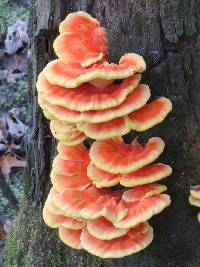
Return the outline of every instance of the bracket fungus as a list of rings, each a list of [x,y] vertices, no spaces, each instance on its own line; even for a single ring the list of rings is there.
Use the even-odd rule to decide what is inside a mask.
[[[197,186],[192,186],[190,190],[190,192],[189,203],[194,206],[199,207],[200,207],[200,185],[195,185]],[[200,211],[198,214],[198,220],[200,223]]]
[[[158,181],[170,175],[172,171],[171,166],[159,163],[150,165],[149,164],[156,160],[162,152],[164,148],[164,142],[159,138],[154,137],[150,139],[148,143],[144,146],[140,145],[136,139],[129,145],[124,143],[122,138],[116,138],[98,141],[94,142],[90,150],[90,155],[91,161],[87,168],[87,173],[88,177],[92,180],[94,185],[98,187],[107,187],[116,185],[119,183],[124,186],[129,187],[145,184],[148,184],[153,182]]]
[[[53,167],[51,173],[51,180],[55,188],[59,192],[61,192],[67,188],[85,189],[92,184],[91,180],[88,178],[86,168],[89,163],[89,157],[87,149],[83,145],[73,146],[66,146],[60,143],[59,142],[58,147],[59,155],[54,159],[53,163]]]
[[[100,26],[99,21],[95,19],[91,16],[84,12],[80,11],[78,12],[69,14],[64,21],[60,23],[59,30],[60,34],[55,40],[53,46],[56,54],[60,60],[67,64],[74,63],[78,63],[85,67],[89,66],[94,63],[107,57],[107,46],[106,29]]]
[[[147,222],[130,229],[125,235],[109,240],[103,240],[96,238],[90,234],[87,228],[83,229],[81,236],[81,243],[83,248],[92,254],[93,254],[102,258],[119,258],[133,254],[138,252],[144,249],[152,242],[153,238],[153,230],[151,226]]]
[[[69,146],[80,144],[88,137],[95,139],[104,139],[127,134],[132,130],[139,131],[144,131],[163,121],[166,116],[171,110],[171,102],[165,98],[160,98],[148,104],[147,103],[150,97],[150,90],[148,86],[144,84],[139,84],[141,79],[141,74],[146,68],[146,64],[141,56],[133,53],[128,53],[121,57],[119,64],[109,63],[106,61],[107,57],[107,45],[106,30],[100,26],[99,22],[83,11],[69,14],[65,20],[60,24],[60,34],[54,43],[54,48],[57,55],[58,59],[49,63],[40,74],[36,85],[38,93],[38,102],[48,119],[60,121],[60,123],[74,125],[77,129],[69,130],[65,125],[66,131],[59,130],[55,131],[53,126],[51,127],[54,137]],[[121,80],[121,83],[116,83],[115,80]]]
[[[90,152],[90,157],[93,164],[98,168],[111,173],[117,174],[121,173],[122,174],[126,174],[137,170],[146,165],[151,163],[158,158],[163,151],[165,146],[164,142],[161,138],[155,137],[151,138],[145,146],[142,146],[135,138],[131,144],[126,144],[120,136],[115,138],[98,141],[95,141],[91,147]]]
[[[59,228],[59,235],[62,241],[69,246],[79,249],[84,249],[93,254],[105,258],[110,257],[114,258],[128,255],[143,249],[152,241],[153,237],[152,229],[147,222],[151,217],[159,213],[170,204],[170,197],[163,192],[167,190],[166,186],[158,184],[144,184],[149,177],[153,177],[154,167],[159,166],[158,164],[146,171],[146,180],[143,178],[143,183],[128,190],[122,189],[114,191],[110,188],[99,188],[93,185],[87,173],[91,165],[91,152],[82,145],[71,147],[58,143],[58,154],[54,160],[51,176],[53,185],[44,207],[43,214],[43,218],[47,225],[53,228]],[[100,175],[100,180],[108,175],[119,176],[118,183],[126,174],[114,174],[103,171]],[[141,232],[141,225],[148,226],[148,231]],[[121,242],[125,242],[122,248],[118,247]],[[114,253],[113,246],[116,250],[120,249],[119,253]],[[160,173],[166,170],[157,168]],[[161,179],[159,173],[157,180]],[[94,247],[91,242],[96,242]],[[148,153],[144,153],[148,157]],[[142,243],[139,242],[142,238]]]
[[[161,123],[172,109],[171,101],[164,97],[161,97],[147,104],[142,106],[142,107],[131,112],[126,114],[125,116],[121,116],[106,122],[96,123],[77,123],[77,128],[81,131],[85,133],[88,137],[98,140],[100,140],[124,135],[128,133],[132,130],[139,132],[141,132],[153,127],[157,124]]]
[[[47,64],[40,74],[36,85],[38,94],[38,103],[42,109],[45,117],[50,120],[50,127],[52,134],[59,142],[57,147],[58,155],[54,158],[50,175],[52,186],[43,209],[43,217],[46,224],[52,228],[58,228],[60,239],[67,245],[76,249],[84,249],[92,254],[104,258],[120,258],[140,251],[147,247],[153,240],[153,229],[147,221],[153,216],[159,213],[170,205],[170,197],[163,192],[167,190],[166,186],[154,183],[172,174],[171,166],[160,163],[153,163],[163,151],[165,145],[163,139],[156,137],[150,138],[146,145],[141,145],[135,138],[131,144],[124,143],[122,136],[132,131],[141,132],[146,130],[163,121],[172,108],[171,102],[165,96],[148,103],[151,93],[148,85],[140,83],[142,72],[147,68],[142,56],[132,53],[128,53],[121,57],[119,64],[109,63],[107,59],[107,39],[106,29],[100,26],[98,21],[85,12],[79,11],[68,15],[59,27],[59,35],[54,42],[53,47],[58,58]],[[88,150],[82,143],[88,137],[96,140]],[[111,188],[117,184],[121,185],[120,189]]]

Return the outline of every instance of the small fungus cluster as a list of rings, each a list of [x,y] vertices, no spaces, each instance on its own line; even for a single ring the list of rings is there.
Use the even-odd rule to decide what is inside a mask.
[[[199,207],[200,207],[200,185],[195,185],[197,186],[192,186],[190,190],[190,192],[189,203],[194,206]],[[198,214],[198,220],[200,223],[200,211]]]
[[[147,103],[150,97],[150,90],[148,86],[140,83],[142,73],[146,67],[144,60],[141,56],[133,53],[125,54],[117,64],[107,63],[107,41],[105,28],[101,27],[98,21],[85,12],[77,12],[68,15],[59,28],[60,34],[54,42],[54,49],[58,59],[49,63],[40,74],[37,82],[38,102],[45,116],[51,121],[50,126],[53,136],[59,140],[58,147],[58,155],[54,158],[51,174],[52,187],[44,206],[43,213],[44,220],[49,227],[58,228],[60,239],[67,245],[76,249],[83,249],[102,258],[120,258],[141,251],[151,243],[153,238],[153,230],[148,221],[153,215],[157,214],[170,205],[170,196],[164,193],[167,189],[166,186],[154,183],[172,174],[170,166],[160,163],[153,163],[163,151],[165,144],[161,138],[154,137],[149,140],[146,145],[141,145],[136,138],[129,144],[124,143],[122,136],[133,130],[139,132],[144,131],[163,121],[172,108],[172,104],[167,98],[161,97],[151,102]],[[88,150],[82,143],[88,137],[96,140]],[[121,184],[116,188],[112,187]]]

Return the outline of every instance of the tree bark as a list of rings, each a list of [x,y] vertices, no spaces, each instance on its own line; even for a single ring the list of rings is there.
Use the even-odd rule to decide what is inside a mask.
[[[7,241],[6,250],[6,266],[53,266],[88,267],[104,266],[115,267],[178,266],[195,267],[200,266],[200,244],[199,240],[200,228],[196,216],[198,210],[189,206],[188,199],[190,185],[200,183],[199,173],[200,169],[200,143],[199,139],[200,131],[200,0],[106,0],[82,0],[76,1],[52,0],[34,0],[31,14],[32,55],[30,61],[30,83],[31,119],[27,153],[28,157],[28,171],[25,180],[26,196]],[[52,47],[52,42],[58,34],[58,24],[64,19],[67,13],[84,10],[97,18],[108,31],[108,40],[110,61],[117,62],[121,56],[127,52],[133,52],[141,54],[146,61],[148,67],[142,80],[150,86],[153,97],[165,96],[171,99],[173,103],[173,111],[165,122],[144,134],[139,135],[145,138],[155,136],[162,137],[166,143],[166,148],[160,161],[169,164],[173,167],[173,175],[164,182],[168,187],[168,192],[172,197],[172,205],[162,213],[151,220],[155,235],[153,243],[146,250],[135,255],[115,260],[102,260],[85,252],[69,249],[60,242],[55,231],[45,226],[42,220],[42,207],[50,187],[49,175],[52,161],[55,151],[55,142],[51,136],[47,122],[37,104],[35,85],[37,75],[49,61],[55,58]]]

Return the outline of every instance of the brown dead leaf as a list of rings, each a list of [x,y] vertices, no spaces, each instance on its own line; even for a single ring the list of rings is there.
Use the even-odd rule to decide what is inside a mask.
[[[27,129],[26,125],[21,122],[18,117],[19,115],[19,109],[12,109],[7,113],[2,113],[0,117],[0,168],[7,181],[9,180],[9,175],[13,167],[20,167],[24,168],[26,165],[26,161],[19,156],[21,149],[20,143]]]
[[[7,180],[9,179],[9,175],[11,171],[12,168],[15,167],[19,167],[23,168],[26,167],[26,161],[21,159],[17,159],[19,158],[15,155],[9,154],[5,155],[4,155],[0,157],[0,167],[3,174]]]

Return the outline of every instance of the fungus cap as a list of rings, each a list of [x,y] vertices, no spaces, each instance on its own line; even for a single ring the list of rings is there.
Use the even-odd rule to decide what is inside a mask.
[[[46,106],[46,102],[40,93],[39,95],[38,93],[38,99],[37,97],[38,101],[38,104],[42,110],[43,111],[43,115],[49,120],[55,120],[57,119],[52,113],[48,111]]]
[[[161,97],[147,104],[141,108],[128,115],[130,123],[132,129],[141,132],[139,131],[144,131],[163,121],[167,115],[172,109],[172,104],[170,100],[164,97]]]
[[[77,130],[76,132],[70,133],[64,133],[66,134],[56,132],[52,130],[51,131],[53,136],[58,140],[63,143],[68,143],[68,142],[72,144],[75,144],[76,145],[78,141],[78,145],[79,143],[80,138],[79,140],[80,137],[81,139],[82,140],[83,135],[84,137],[84,141],[85,139],[85,135],[79,131]]]
[[[52,167],[53,165],[53,170],[56,174],[61,175],[67,176],[81,174],[83,173],[82,163],[80,162],[70,161],[64,160],[59,156],[61,155],[57,155],[54,159],[53,162]]]
[[[192,196],[190,196],[189,199],[189,203],[194,206],[199,207],[200,207],[200,199],[196,198]]]
[[[84,145],[79,145],[72,147],[65,146],[64,144],[60,143],[58,143],[57,147],[58,153],[61,159],[68,161],[83,162],[84,158],[87,157],[88,153],[88,151]]]
[[[90,150],[90,159],[98,168],[108,172],[116,174],[121,173],[129,173],[133,171],[137,170],[152,162],[158,158],[158,157],[163,151],[165,145],[162,139],[157,137],[151,138],[145,146],[140,145],[136,139],[130,144],[125,144],[122,138],[118,137],[119,138],[115,138],[99,141],[95,141],[92,146]]]
[[[76,126],[76,124],[71,123],[64,121],[66,122],[64,122],[60,120],[51,120],[50,123],[50,127],[51,131],[59,134],[67,134],[67,135],[72,133],[76,133],[78,130]]]
[[[99,239],[104,240],[110,240],[124,235],[129,231],[128,227],[127,229],[123,229],[117,228],[113,225],[114,224],[103,217],[101,217],[95,220],[88,220],[87,223],[87,229],[91,235]]]
[[[159,184],[143,184],[145,185],[140,185],[128,190],[123,193],[122,199],[127,202],[133,202],[142,201],[147,198],[151,197],[155,195],[158,195],[167,190],[167,187],[163,185]]]
[[[115,137],[122,136],[129,133],[130,129],[127,115],[123,117],[121,117],[108,121],[109,122],[95,123],[77,123],[77,127],[80,131],[84,132],[85,135],[93,139],[100,140],[111,138]]]
[[[85,219],[81,212],[84,208],[88,207],[89,204],[94,203],[95,203],[98,198],[102,197],[108,193],[108,191],[101,190],[94,187],[95,186],[90,186],[84,190],[72,189],[67,189],[62,192],[61,192],[54,197],[54,203],[58,209],[59,209],[63,212],[62,213],[68,216],[75,218],[81,218]]]
[[[53,46],[55,51],[57,55],[63,62],[68,63],[80,63],[84,68],[98,61],[107,56],[107,44],[106,29],[100,26],[99,22],[91,16],[85,12],[80,11],[68,15],[62,23],[61,21],[59,28],[60,34],[54,42]]]
[[[158,214],[168,206],[169,206],[171,201],[169,196],[166,194],[160,194],[156,195],[151,196],[153,197],[146,198],[141,201],[133,202],[127,202],[128,212],[125,218],[121,219],[123,220],[117,222],[113,222],[114,226],[118,228],[129,228],[134,227],[140,223],[150,219],[152,216]]]
[[[141,75],[137,74],[125,79],[119,84],[114,83],[109,85],[102,88],[98,88],[88,83],[84,83],[76,88],[74,89],[67,88],[49,83],[45,77],[43,73],[41,73],[38,78],[37,84],[36,84],[38,92],[42,94],[44,99],[49,103],[53,105],[57,105],[62,106],[69,109],[77,111],[102,110],[113,107],[117,106],[123,102],[126,98],[138,85],[141,79]]]
[[[57,148],[59,153],[54,159],[52,164],[54,172],[60,175],[68,176],[78,174],[84,175],[84,172],[86,175],[86,169],[90,161],[89,156],[89,151],[82,145],[71,147],[65,146],[64,144],[60,143]]]
[[[69,229],[63,227],[59,227],[59,236],[60,238],[66,245],[75,249],[82,249],[81,242],[80,243],[80,238],[82,230],[80,228],[79,230]]]
[[[83,11],[77,11],[79,12],[75,12],[68,14],[64,21],[61,22],[59,26],[59,31],[61,34],[66,32],[69,33],[73,32],[84,33],[88,31],[88,29],[99,27],[100,25],[99,21],[91,16],[91,15]]]
[[[124,186],[126,187],[130,187],[137,186],[145,184],[149,184],[153,182],[158,181],[168,176],[172,173],[172,170],[170,166],[159,163],[145,166],[133,172],[131,172],[127,174],[114,174],[100,169],[90,162],[90,163],[87,168],[87,173],[88,177],[92,180],[94,185],[99,188],[102,187],[108,187],[116,185],[119,183]]]
[[[62,211],[54,204],[53,198],[59,193],[57,191],[53,186],[50,190],[45,203],[45,206],[48,210],[49,211],[53,214],[58,215],[63,215]]]
[[[58,194],[54,198],[54,204],[61,210],[64,215],[76,218],[80,218],[84,219],[91,220],[97,219],[103,216],[104,217],[111,221],[118,221],[125,217],[127,213],[127,208],[121,200],[120,202],[121,196],[117,194],[108,189],[98,189],[94,186],[90,186],[84,190],[72,189],[68,189]]]
[[[82,67],[80,64],[65,64],[59,59],[52,61],[44,68],[43,72],[45,76],[50,83],[68,88],[75,88],[84,83],[89,82],[98,78],[108,80],[119,79],[123,79],[131,76],[135,74],[135,73],[139,73],[143,72],[146,68],[146,64],[141,56],[133,53],[129,53],[131,54],[126,54],[122,56],[120,60],[119,65],[113,63],[109,64],[94,64],[87,68]]]
[[[147,222],[145,224],[139,225],[135,228],[129,230],[129,231],[126,235],[109,240],[104,240],[98,239],[91,235],[87,229],[87,228],[83,229],[81,236],[81,241],[82,247],[90,253],[94,255],[98,256],[102,258],[120,258],[141,251],[151,243],[153,239],[153,230]]]
[[[140,132],[151,128],[157,124],[162,122],[171,110],[172,106],[170,100],[163,97],[149,103],[143,106],[143,107],[132,112],[123,117],[120,117],[116,119],[113,119],[107,122],[95,123],[83,123],[77,124],[78,129],[83,132],[89,137],[98,140],[104,139],[121,136],[126,134],[133,130]]]
[[[147,165],[133,172],[131,172],[127,174],[123,174],[120,180],[120,184],[127,187],[131,187],[140,185],[144,184],[148,184],[153,182],[158,181],[168,176],[172,173],[172,171],[171,166],[159,163],[157,164]]]
[[[48,226],[52,228],[64,227],[68,229],[73,229],[78,230],[76,229],[81,229],[85,226],[86,222],[82,221],[76,220],[72,218],[62,215],[53,214],[53,213],[49,211],[47,205],[44,205],[43,212],[43,219]]]
[[[58,192],[61,192],[65,190],[65,189],[74,188],[78,189],[79,190],[83,190],[89,187],[91,184],[92,183],[90,179],[85,175],[83,173],[70,175],[62,175],[56,174],[52,169],[51,176],[51,181],[53,185]]]
[[[89,156],[89,151],[82,145],[72,147],[66,146],[61,143],[59,143],[57,147],[59,153],[54,159],[53,164],[53,168],[51,174],[51,179],[52,183],[59,193],[68,188],[74,188],[82,190],[86,188],[92,184],[91,180],[87,176],[86,169],[90,161]]]
[[[80,132],[78,129],[75,124],[58,120],[52,120],[50,123],[50,128],[53,136],[61,142],[66,145],[71,146],[76,146],[80,144],[87,138],[84,133]]]
[[[118,184],[120,180],[120,175],[107,172],[102,170],[98,168],[92,163],[90,161],[90,163],[87,168],[87,173],[88,177],[92,180],[93,184],[98,188],[103,187],[108,187],[113,186]]]
[[[97,123],[108,121],[125,115],[130,113],[136,110],[145,105],[148,100],[150,96],[150,90],[148,86],[143,84],[140,84],[132,91],[120,105],[110,108],[102,110],[92,110],[83,112],[71,110],[61,106],[49,104],[44,98],[43,95],[39,94],[42,103],[41,107],[46,110],[55,117],[60,120],[72,123],[82,122]]]
[[[84,135],[86,134],[82,134],[75,139],[71,141],[62,141],[63,144],[67,146],[76,146],[83,143],[87,138],[88,137]]]
[[[82,217],[85,219],[90,220],[94,220],[99,218],[103,216],[104,217],[110,221],[115,222],[119,221],[127,215],[128,209],[121,200],[121,194],[119,194],[116,192],[114,192],[118,194],[115,195],[112,191],[107,194],[107,195],[99,197],[95,202],[88,203],[88,204],[85,208],[81,210]]]
[[[190,191],[191,196],[195,198],[200,199],[200,185],[195,185],[197,186],[191,186]]]

